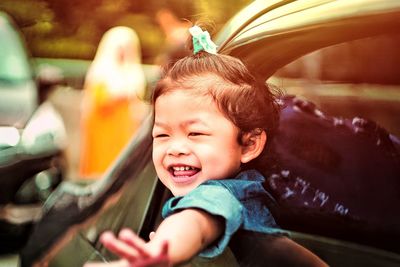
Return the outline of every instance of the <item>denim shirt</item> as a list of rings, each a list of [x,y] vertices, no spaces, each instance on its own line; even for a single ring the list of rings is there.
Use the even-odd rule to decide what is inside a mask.
[[[210,258],[216,257],[222,253],[228,244],[232,235],[238,230],[241,229],[271,234],[284,234],[284,231],[279,228],[267,207],[265,205],[265,198],[271,198],[262,185],[265,179],[260,173],[254,170],[250,170],[239,173],[234,179],[213,180],[209,180],[201,184],[186,195],[174,197],[168,200],[163,207],[162,213],[163,219],[183,209],[191,208],[195,208],[203,210],[210,214],[224,218],[225,222],[225,227],[224,232],[219,239],[214,242],[200,253],[199,256]]]

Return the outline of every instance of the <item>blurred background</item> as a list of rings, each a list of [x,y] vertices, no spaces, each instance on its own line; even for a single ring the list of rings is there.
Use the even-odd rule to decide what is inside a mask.
[[[0,9],[12,15],[21,29],[27,41],[28,46],[34,57],[68,58],[92,60],[101,37],[105,31],[114,26],[123,25],[132,27],[138,34],[142,44],[142,50],[143,62],[149,64],[154,63],[156,59],[166,48],[166,36],[157,21],[157,13],[163,9],[168,9],[181,21],[185,20],[195,21],[199,19],[212,21],[216,31],[234,14],[245,5],[251,2],[250,0],[235,0],[231,1],[201,0],[196,1],[184,0],[89,0],[85,1],[73,0],[1,0]]]

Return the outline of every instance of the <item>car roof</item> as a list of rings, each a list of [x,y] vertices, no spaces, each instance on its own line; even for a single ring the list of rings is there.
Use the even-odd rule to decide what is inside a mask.
[[[242,59],[251,70],[256,69],[257,73],[265,78],[271,76],[276,70],[299,57],[320,48],[346,41],[393,32],[400,32],[400,1],[394,0],[381,1],[377,0],[355,0],[349,1],[327,0],[315,0],[303,1],[262,0],[255,1],[230,20],[215,38],[219,53],[228,54]],[[269,55],[266,61],[265,55]]]

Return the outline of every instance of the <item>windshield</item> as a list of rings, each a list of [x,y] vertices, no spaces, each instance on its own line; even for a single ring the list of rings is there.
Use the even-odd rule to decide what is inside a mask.
[[[0,82],[18,82],[18,81],[30,79],[32,76],[26,51],[18,32],[13,28],[11,24],[6,21],[5,17],[0,17]]]

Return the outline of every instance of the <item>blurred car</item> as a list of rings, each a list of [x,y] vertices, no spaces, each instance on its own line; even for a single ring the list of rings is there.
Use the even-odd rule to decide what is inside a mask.
[[[0,151],[0,253],[14,251],[22,247],[29,235],[32,224],[41,217],[41,206],[50,193],[62,181],[65,170],[65,158],[63,153],[66,143],[66,134],[62,118],[49,102],[45,101],[46,95],[60,79],[59,74],[51,68],[43,68],[35,74],[33,64],[20,32],[10,16],[0,11]]]
[[[291,238],[315,253],[331,266],[400,266],[400,248],[397,241],[400,236],[400,219],[398,209],[400,202],[400,161],[399,122],[400,86],[397,67],[399,63],[398,46],[400,31],[400,2],[370,0],[348,1],[255,1],[231,19],[216,37],[219,52],[241,58],[259,78],[272,83],[289,93],[281,98],[282,112],[278,134],[270,145],[270,157],[266,159],[263,173],[267,179],[265,187],[272,195],[266,203],[281,226],[291,232]],[[87,185],[64,181],[45,204],[45,214],[34,230],[27,244],[20,254],[21,266],[80,266],[85,262],[93,260],[106,262],[116,258],[99,243],[99,236],[105,229],[117,232],[124,227],[132,228],[145,240],[161,221],[160,212],[164,202],[172,194],[158,181],[151,159],[151,119],[149,119],[100,181]],[[192,266],[262,266],[268,264],[274,266],[311,266],[307,257],[292,253],[292,248],[281,247],[265,234],[240,231],[233,238],[224,254],[210,262],[197,257],[188,264]],[[374,67],[374,71],[367,72],[366,66]],[[358,67],[349,66],[362,60]],[[309,62],[309,57],[320,58]]]

